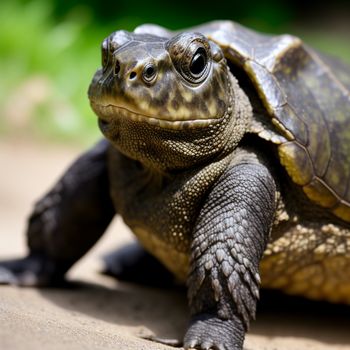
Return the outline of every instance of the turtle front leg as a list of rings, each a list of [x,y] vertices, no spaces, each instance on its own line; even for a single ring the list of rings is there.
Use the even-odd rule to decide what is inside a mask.
[[[273,219],[276,206],[276,188],[274,180],[267,167],[255,158],[255,161],[232,166],[220,179],[209,195],[201,211],[196,224],[191,250],[191,269],[188,281],[190,310],[192,317],[184,341],[185,349],[241,350],[243,346],[243,341],[251,319],[255,319],[256,305],[259,295],[259,263],[265,249]]]
[[[110,146],[107,141],[103,140],[76,160],[51,190],[40,200],[36,204],[28,222],[27,236],[29,251],[28,256],[23,258],[4,261],[0,261],[0,284],[13,284],[23,286],[48,286],[59,285],[63,283],[65,273],[79,258],[85,254],[102,235],[115,214],[114,207],[109,192],[109,182],[107,164],[107,154]]]

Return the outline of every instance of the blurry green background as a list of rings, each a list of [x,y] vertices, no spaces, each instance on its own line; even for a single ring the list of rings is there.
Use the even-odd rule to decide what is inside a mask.
[[[233,0],[229,1],[205,0],[194,2],[179,0],[169,2],[137,0],[108,1],[94,0],[83,1],[75,0],[0,0],[0,137],[32,138],[77,143],[89,143],[98,138],[99,134],[95,118],[89,107],[86,92],[93,73],[100,63],[100,43],[110,32],[120,29],[132,30],[135,26],[147,22],[153,22],[173,29],[177,29],[215,19],[232,19],[257,30],[273,33],[283,33],[287,32],[301,36],[306,42],[324,51],[341,57],[350,63],[350,1],[334,0],[326,4],[303,0],[290,1]]]

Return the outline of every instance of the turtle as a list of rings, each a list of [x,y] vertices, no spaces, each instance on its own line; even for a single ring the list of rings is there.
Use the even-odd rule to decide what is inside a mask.
[[[94,75],[88,91],[91,106],[98,118],[98,125],[105,138],[77,159],[47,194],[37,202],[30,217],[27,232],[29,250],[28,257],[0,262],[0,282],[43,287],[61,283],[67,270],[97,241],[115,215],[120,215],[136,235],[142,247],[143,259],[135,259],[133,267],[162,284],[161,269],[166,267],[178,281],[187,283],[191,319],[184,337],[184,349],[241,350],[246,332],[255,316],[260,286],[314,299],[350,304],[350,67],[336,58],[320,53],[295,36],[262,34],[230,21],[216,21],[175,32],[153,24],[139,26],[132,32],[117,30],[102,42],[102,66]],[[128,270],[122,260],[113,265]]]

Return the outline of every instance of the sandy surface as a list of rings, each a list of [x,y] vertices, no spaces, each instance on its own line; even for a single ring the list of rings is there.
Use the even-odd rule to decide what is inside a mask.
[[[167,347],[141,339],[141,334],[155,334],[160,337],[181,338],[187,322],[186,298],[183,291],[155,289],[118,282],[98,274],[101,264],[101,254],[132,239],[130,233],[120,220],[116,220],[96,247],[72,269],[69,275],[70,280],[77,282],[74,288],[62,290],[54,289],[22,289],[5,286],[0,287],[0,350],[30,349],[82,349],[86,350],[109,349],[172,349]],[[79,149],[68,149],[36,144],[0,141],[0,259],[16,256],[25,252],[25,243],[24,234],[26,218],[35,199],[42,194],[79,152]],[[246,340],[245,347],[251,350],[275,350],[350,349],[350,307],[307,302],[293,298],[264,293],[256,320]]]

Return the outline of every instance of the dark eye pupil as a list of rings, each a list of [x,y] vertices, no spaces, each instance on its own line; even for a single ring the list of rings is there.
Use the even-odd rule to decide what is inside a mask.
[[[120,64],[118,60],[115,62],[114,73],[116,76],[120,71]]]
[[[204,69],[206,65],[206,57],[205,53],[203,49],[198,49],[193,58],[190,65],[190,70],[192,74],[197,75],[201,73]]]
[[[145,72],[145,74],[148,78],[149,77],[153,76],[154,72],[154,68],[153,66],[149,66],[149,68],[148,66]]]

